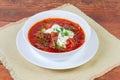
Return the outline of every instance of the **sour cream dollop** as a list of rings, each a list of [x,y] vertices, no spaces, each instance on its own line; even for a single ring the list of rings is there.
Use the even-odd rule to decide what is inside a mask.
[[[44,31],[44,33],[46,33],[57,32],[58,33],[58,37],[57,44],[58,45],[61,47],[67,48],[66,47],[66,43],[67,39],[72,38],[73,38],[74,34],[71,30],[66,29],[57,24],[54,24],[52,27]]]

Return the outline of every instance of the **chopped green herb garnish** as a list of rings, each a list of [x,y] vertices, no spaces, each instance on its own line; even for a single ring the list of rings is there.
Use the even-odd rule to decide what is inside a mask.
[[[68,36],[69,35],[67,31],[66,30],[63,34],[65,35],[63,36]]]
[[[63,33],[63,28],[62,27],[60,28]]]
[[[55,30],[58,32],[60,32],[60,30],[58,29]]]

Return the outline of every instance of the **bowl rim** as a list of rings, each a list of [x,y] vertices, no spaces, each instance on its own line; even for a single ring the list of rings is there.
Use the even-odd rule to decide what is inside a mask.
[[[43,52],[43,54],[49,54],[54,55],[55,54],[60,55],[69,54],[79,50],[84,47],[85,47],[85,46],[90,38],[91,34],[91,27],[86,20],[82,17],[81,16],[69,11],[61,10],[49,10],[47,11],[43,11],[38,13],[34,15],[29,18],[28,19],[23,26],[22,29],[23,36],[25,40],[28,44],[30,46],[36,50],[40,52]],[[39,49],[33,46],[30,42],[28,38],[28,33],[30,29],[32,26],[30,26],[28,31],[26,31],[23,29],[27,26],[25,25],[29,26],[26,24],[29,23],[31,19],[36,19],[34,18],[44,13],[49,13],[50,12],[62,12],[66,13],[70,15],[76,16],[82,20],[87,26],[89,29],[90,33],[88,34],[90,34],[87,41],[85,41],[82,45],[75,49],[67,52],[59,52],[59,54],[56,53],[58,52],[50,52]],[[24,32],[27,32],[27,40],[24,33]],[[43,20],[40,20],[38,21],[33,24],[33,25],[38,22]],[[71,20],[70,21],[77,23],[75,21]],[[83,28],[82,28],[85,34],[86,34]],[[48,19],[46,18],[42,19],[45,20],[43,19]],[[50,18],[52,17],[47,17]],[[67,20],[69,20],[68,18]],[[59,17],[58,16],[58,18],[59,18]],[[64,19],[64,18],[63,17],[63,19]],[[85,37],[86,37],[86,36],[85,35]]]

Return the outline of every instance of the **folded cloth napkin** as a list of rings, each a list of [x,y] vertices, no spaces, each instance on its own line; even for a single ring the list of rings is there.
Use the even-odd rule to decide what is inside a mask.
[[[31,63],[24,59],[18,51],[16,47],[16,37],[18,32],[22,27],[27,19],[23,19],[17,22],[12,23],[5,26],[0,31],[0,59],[6,67],[10,72],[14,80],[89,80],[104,74],[104,73],[108,71],[114,67],[120,64],[120,40],[119,40],[115,37],[112,35],[101,26],[98,24],[96,22],[86,15],[84,13],[74,6],[70,4],[66,4],[64,5],[54,9],[58,9],[72,12],[83,17],[95,31],[96,31],[99,38],[99,48],[94,58],[93,57],[90,61],[83,65],[73,69],[67,70],[61,70],[63,71],[57,70],[53,70],[42,68]]]

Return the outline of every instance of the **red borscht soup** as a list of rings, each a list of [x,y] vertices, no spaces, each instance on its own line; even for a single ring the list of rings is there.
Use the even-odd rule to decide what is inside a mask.
[[[28,33],[28,37],[29,41],[32,45],[38,49],[48,52],[58,53],[63,52],[68,52],[76,49],[82,45],[85,41],[85,35],[83,29],[76,23],[72,22],[72,21],[60,18],[49,18],[38,22],[32,26]]]

